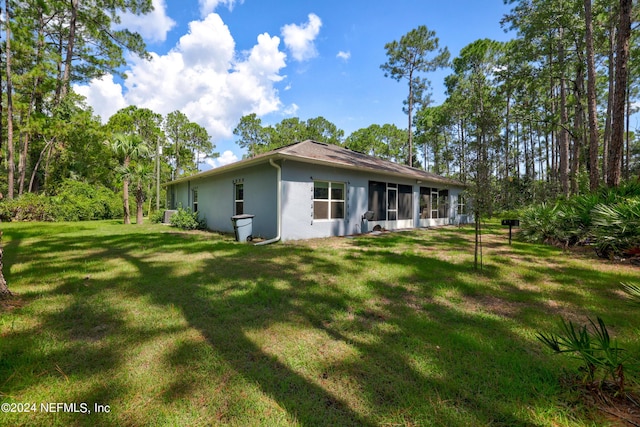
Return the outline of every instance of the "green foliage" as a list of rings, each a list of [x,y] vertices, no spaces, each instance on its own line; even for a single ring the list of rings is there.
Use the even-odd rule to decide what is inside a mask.
[[[0,204],[0,219],[3,221],[55,221],[54,210],[50,197],[31,193],[27,193],[15,199],[11,199],[3,200]]]
[[[521,211],[520,216],[520,228],[518,232],[519,237],[528,242],[548,242],[557,232],[555,221],[556,215],[557,205],[552,205],[545,203],[532,206]]]
[[[640,304],[640,285],[639,285],[635,283],[621,283],[622,290],[628,295],[631,301],[637,304]]]
[[[594,233],[598,251],[602,256],[607,257],[620,253],[629,248],[636,247],[640,247],[640,197],[626,199],[612,205],[600,204],[594,208],[593,213]]]
[[[604,189],[595,194],[580,195],[565,199],[560,199],[553,204],[543,203],[525,208],[520,212],[521,224],[518,235],[526,241],[560,244],[567,246],[594,243],[599,256],[608,257],[619,254],[630,248],[640,246],[640,183],[632,182],[615,189]]]
[[[249,158],[284,146],[309,139],[335,145],[342,145],[345,132],[323,117],[310,118],[305,122],[296,117],[285,118],[274,126],[263,127],[260,119],[253,113],[242,117],[233,132],[239,139],[235,142],[242,148],[247,148]]]
[[[152,223],[160,223],[163,221],[164,217],[164,210],[154,210],[149,216],[149,221]]]
[[[590,330],[587,325],[577,326],[570,321],[561,320],[562,332],[558,335],[551,333],[547,334],[540,332],[536,335],[539,340],[557,354],[562,353],[571,354],[583,361],[585,374],[583,381],[592,383],[596,378],[598,372],[604,372],[603,381],[609,376],[614,382],[620,391],[624,391],[624,364],[628,358],[624,355],[625,350],[619,347],[616,341],[611,338],[604,322],[599,316],[596,323],[589,318]]]
[[[6,200],[0,203],[0,218],[4,221],[76,221],[117,218],[122,216],[123,210],[118,194],[100,185],[92,185],[82,182],[70,180],[65,180],[61,185],[57,194],[53,196],[39,194],[27,193],[13,200]]]
[[[198,212],[192,212],[189,208],[185,209],[178,207],[177,212],[170,217],[170,222],[171,226],[185,230],[206,229],[206,219],[200,219]]]
[[[88,220],[109,219],[121,217],[123,213],[123,207],[118,195],[112,191],[102,186],[96,185],[91,185],[83,182],[70,180],[65,180],[62,184],[57,194],[51,198],[52,204],[55,209],[54,217],[56,221],[79,221]]]

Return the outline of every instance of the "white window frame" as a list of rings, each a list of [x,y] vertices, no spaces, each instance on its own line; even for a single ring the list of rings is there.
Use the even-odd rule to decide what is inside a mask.
[[[235,215],[239,215],[244,213],[244,183],[240,182],[234,184],[234,213]],[[242,198],[238,198],[238,189],[241,188],[242,192]],[[238,212],[238,204],[241,203],[242,205],[242,212]]]
[[[192,212],[198,212],[198,190],[197,188],[192,190]]]
[[[313,183],[313,221],[336,221],[345,220],[347,215],[346,206],[346,201],[347,185],[343,182],[334,181],[314,180]],[[327,199],[316,199],[315,196],[316,183],[321,183],[328,184],[327,188],[328,192]],[[316,217],[316,211],[315,207],[316,203],[327,203],[327,217],[320,218]],[[332,218],[333,214],[332,209],[333,203],[342,203],[342,211],[343,215],[342,218]],[[332,199],[332,185],[341,186],[343,191],[343,199]]]
[[[467,213],[466,210],[466,201],[464,195],[460,194],[458,194],[457,207],[457,214],[460,215],[464,215]]]

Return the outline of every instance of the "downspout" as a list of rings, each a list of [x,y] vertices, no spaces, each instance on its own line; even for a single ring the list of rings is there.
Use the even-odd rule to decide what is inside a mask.
[[[269,159],[269,163],[275,168],[277,169],[277,196],[276,200],[277,206],[277,236],[271,239],[256,243],[255,246],[260,246],[269,244],[277,242],[281,239],[281,193],[282,189],[281,176],[281,167],[271,159]]]

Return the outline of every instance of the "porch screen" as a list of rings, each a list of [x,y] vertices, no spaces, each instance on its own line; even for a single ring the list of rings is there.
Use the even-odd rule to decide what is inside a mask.
[[[386,183],[383,182],[369,181],[368,208],[369,211],[373,211],[374,215],[373,220],[375,221],[386,220],[386,212],[387,208],[386,201]]]
[[[438,191],[438,197],[439,201],[438,206],[438,210],[439,218],[449,218],[449,193],[447,189]]]
[[[402,220],[405,219],[412,219],[413,203],[413,190],[411,186],[407,185],[398,185],[398,219]]]
[[[431,208],[430,201],[431,187],[420,187],[420,219],[426,219],[430,218],[430,212]]]

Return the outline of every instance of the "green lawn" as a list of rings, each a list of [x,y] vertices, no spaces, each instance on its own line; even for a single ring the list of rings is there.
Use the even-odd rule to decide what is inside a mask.
[[[473,272],[473,229],[452,227],[349,238],[323,239],[258,247],[234,242],[229,236],[199,232],[180,232],[162,225],[126,226],[113,222],[46,224],[2,223],[6,278],[18,300],[0,308],[0,400],[16,410],[37,409],[27,413],[0,413],[0,425],[293,425],[316,426],[376,425],[506,426],[521,425],[603,425],[601,413],[583,406],[576,394],[559,386],[563,372],[577,374],[578,361],[549,353],[534,336],[539,329],[556,331],[560,316],[583,323],[599,314],[626,349],[639,354],[640,309],[629,304],[617,286],[620,281],[640,281],[640,270],[544,246],[516,242],[509,247],[505,230],[495,225],[485,234],[484,273]],[[55,403],[76,403],[75,409],[92,414],[67,412]],[[102,404],[109,412],[96,413],[94,404]]]

